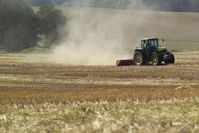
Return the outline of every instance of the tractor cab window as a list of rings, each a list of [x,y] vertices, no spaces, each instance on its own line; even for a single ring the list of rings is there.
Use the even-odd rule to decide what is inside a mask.
[[[155,40],[150,40],[149,42],[150,46],[155,47],[159,47],[159,43],[157,39],[153,39]]]
[[[141,43],[141,47],[144,48],[146,47],[147,41],[146,40],[142,40]]]

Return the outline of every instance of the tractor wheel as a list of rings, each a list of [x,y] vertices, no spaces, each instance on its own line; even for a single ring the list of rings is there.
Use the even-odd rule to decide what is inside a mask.
[[[144,65],[144,57],[142,53],[140,52],[135,52],[134,57],[135,66],[136,65]]]
[[[171,53],[169,53],[172,58],[170,61],[171,64],[174,64],[175,62],[175,58],[173,54]]]
[[[175,62],[175,58],[173,54],[169,52],[168,55],[169,56],[172,58],[164,62],[167,64],[174,64]]]
[[[151,61],[152,65],[157,66],[157,65],[161,65],[162,59],[161,61],[160,55],[156,54],[152,54],[151,59]]]

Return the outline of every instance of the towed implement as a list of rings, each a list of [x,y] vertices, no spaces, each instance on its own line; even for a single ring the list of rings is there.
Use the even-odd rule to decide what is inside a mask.
[[[137,65],[153,65],[155,66],[163,64],[167,65],[168,64],[174,64],[175,62],[175,58],[173,54],[166,49],[168,48],[162,47],[159,43],[159,39],[157,38],[146,38],[141,40],[141,46],[136,48],[132,59],[121,60],[117,60],[116,62],[116,66],[120,66]]]

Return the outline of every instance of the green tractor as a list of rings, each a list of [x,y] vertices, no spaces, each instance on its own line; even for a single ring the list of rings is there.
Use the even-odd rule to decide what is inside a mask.
[[[141,47],[137,47],[135,50],[134,56],[133,59],[135,65],[145,65],[149,64],[154,65],[169,64],[173,64],[175,63],[175,59],[174,55],[170,52],[168,52],[167,48],[163,47],[159,44],[159,39],[157,38],[146,38],[141,40]],[[164,41],[163,39],[162,41]]]

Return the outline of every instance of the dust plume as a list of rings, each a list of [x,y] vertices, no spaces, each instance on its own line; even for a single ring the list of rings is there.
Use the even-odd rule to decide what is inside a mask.
[[[68,36],[62,40],[61,44],[54,50],[57,61],[73,65],[109,65],[114,63],[116,59],[121,58],[130,58],[131,56],[127,51],[134,48],[133,46],[129,47],[129,44],[135,44],[133,37],[134,35],[130,32],[136,30],[135,27],[131,27],[127,24],[128,20],[129,22],[128,17],[125,17],[121,14],[116,13],[112,12],[110,15],[109,11],[97,11],[94,9],[86,9],[79,11],[73,11],[72,19],[67,27],[69,31]]]
[[[81,8],[73,8],[75,7],[63,9],[66,13],[71,19],[66,26],[61,29],[68,32],[67,34],[63,33],[63,36],[60,44],[53,49],[53,58],[56,63],[64,63],[70,65],[114,65],[116,59],[132,58],[133,54],[133,49],[139,45],[140,38],[147,37],[163,37],[171,42],[178,41],[198,41],[199,36],[198,25],[195,23],[199,22],[199,17],[197,14],[179,13],[158,12],[152,11],[136,11],[111,9]],[[141,4],[139,2],[139,7]],[[191,20],[194,18],[194,21]]]

